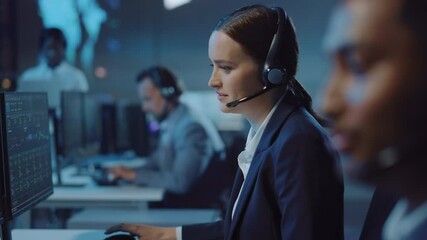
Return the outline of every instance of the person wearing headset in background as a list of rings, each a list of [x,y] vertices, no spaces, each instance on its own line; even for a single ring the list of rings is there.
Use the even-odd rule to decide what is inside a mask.
[[[223,112],[242,114],[251,124],[245,150],[238,156],[239,168],[236,176],[225,219],[212,223],[191,225],[175,228],[164,228],[135,224],[120,224],[107,229],[106,233],[125,231],[142,239],[267,239],[343,239],[343,186],[337,154],[331,146],[328,136],[321,125],[322,121],[312,109],[310,96],[295,78],[298,59],[298,45],[293,24],[281,7],[271,8],[260,5],[251,5],[237,10],[219,20],[209,39],[209,57],[214,67],[208,85],[216,90],[220,107]]]
[[[182,91],[176,78],[171,71],[161,66],[156,66],[143,70],[137,77],[137,90],[143,111],[153,116],[160,124],[160,137],[158,145],[153,153],[149,157],[147,165],[139,169],[132,169],[119,166],[107,170],[113,174],[115,179],[122,179],[147,186],[165,188],[166,192],[162,203],[156,207],[178,208],[183,207],[208,207],[208,203],[200,201],[209,201],[209,199],[202,200],[204,196],[192,192],[193,187],[207,168],[211,161],[219,161],[225,149],[221,139],[213,124],[198,113],[191,111],[189,107],[179,101]]]
[[[423,0],[348,0],[341,4],[347,15],[347,22],[341,31],[336,33],[337,39],[329,44],[328,48],[333,64],[333,70],[324,100],[324,111],[333,119],[336,144],[346,157],[345,168],[349,175],[364,182],[381,186],[382,191],[387,191],[400,197],[384,224],[380,238],[397,240],[404,239],[418,240],[427,239],[427,153],[425,149],[427,132],[427,110],[423,108],[427,103],[427,32],[425,26],[427,19],[427,2]]]

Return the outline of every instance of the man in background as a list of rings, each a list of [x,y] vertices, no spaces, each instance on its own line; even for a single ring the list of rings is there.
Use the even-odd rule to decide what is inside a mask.
[[[380,186],[383,190],[401,197],[389,215],[382,230],[381,239],[427,239],[427,152],[425,151],[427,131],[427,93],[427,32],[424,25],[427,20],[427,2],[423,0],[349,0],[344,2],[342,7],[346,13],[346,25],[338,32],[332,29],[333,41],[328,41],[327,48],[332,60],[333,69],[331,78],[324,101],[324,110],[334,121],[334,138],[341,151],[350,158],[345,164],[345,169],[349,175],[360,180]]]
[[[48,28],[42,30],[39,40],[39,63],[35,66],[23,72],[23,73],[18,80],[18,86],[17,91],[46,91],[48,94],[49,107],[55,108],[59,113],[60,99],[60,95],[61,91],[76,91],[87,92],[89,89],[88,81],[82,71],[71,65],[65,60],[65,54],[67,43],[63,33],[59,28]]]
[[[201,189],[201,178],[210,166],[220,160],[224,151],[224,145],[217,131],[211,122],[203,119],[202,114],[191,111],[189,107],[179,101],[182,90],[172,72],[162,66],[155,66],[142,71],[137,78],[137,90],[143,111],[153,116],[160,123],[160,137],[158,145],[154,153],[150,155],[147,165],[138,170],[121,167],[117,167],[109,169],[116,179],[124,179],[139,184],[151,187],[160,187],[165,188],[166,192],[163,202],[156,207],[209,207],[209,201],[215,200],[210,197],[215,189]],[[215,187],[217,179],[208,179],[210,186]]]

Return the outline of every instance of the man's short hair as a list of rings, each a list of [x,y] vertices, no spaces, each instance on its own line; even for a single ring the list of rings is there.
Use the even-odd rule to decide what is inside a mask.
[[[39,40],[39,50],[41,50],[48,39],[53,39],[60,42],[65,50],[67,44],[66,39],[63,33],[60,29],[56,28],[46,28],[41,31],[41,32]]]

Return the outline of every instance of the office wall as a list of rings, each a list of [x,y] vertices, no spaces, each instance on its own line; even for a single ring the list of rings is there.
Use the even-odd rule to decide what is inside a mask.
[[[327,71],[327,63],[322,53],[321,44],[322,37],[326,27],[328,17],[335,0],[325,0],[321,1],[305,0],[258,1],[244,0],[194,0],[189,4],[170,11],[165,10],[161,0],[98,0],[99,6],[106,11],[108,18],[102,25],[98,41],[95,47],[95,55],[93,65],[94,69],[101,67],[106,70],[106,75],[102,78],[97,77],[93,71],[87,73],[90,80],[91,90],[95,92],[109,92],[118,97],[124,97],[135,96],[135,77],[137,72],[143,68],[151,65],[160,63],[173,68],[188,90],[208,90],[207,84],[211,69],[207,53],[207,42],[212,29],[217,20],[224,15],[239,7],[254,3],[276,4],[285,8],[294,21],[301,46],[300,68],[297,77],[313,95],[317,94],[321,81],[325,79]],[[18,5],[18,67],[19,73],[36,62],[37,58],[37,51],[38,33],[42,26],[37,6],[37,1],[19,0]],[[76,65],[82,68],[82,63],[78,58],[81,52],[77,52]],[[83,39],[87,37],[87,33],[82,29]]]

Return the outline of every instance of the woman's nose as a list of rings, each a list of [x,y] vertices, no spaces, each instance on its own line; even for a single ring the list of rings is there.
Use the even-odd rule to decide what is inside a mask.
[[[208,82],[208,86],[212,88],[218,88],[220,85],[220,81],[218,77],[216,76],[214,72],[212,72],[211,76]]]

